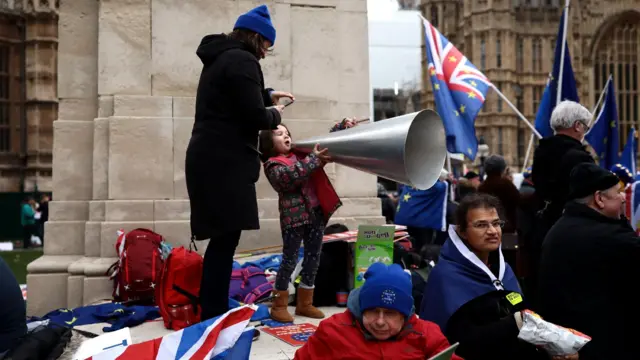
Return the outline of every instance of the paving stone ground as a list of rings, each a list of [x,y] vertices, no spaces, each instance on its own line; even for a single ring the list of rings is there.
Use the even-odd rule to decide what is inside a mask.
[[[298,348],[290,345],[266,333],[262,332],[258,340],[254,341],[251,350],[251,360],[278,360],[293,359],[295,352]],[[145,323],[130,329],[133,343],[138,343],[164,336],[172,331],[164,329],[162,319]],[[72,341],[61,358],[61,360],[71,360],[75,351],[85,339],[80,335],[74,334]],[[90,324],[92,325],[78,326],[75,328],[88,331],[98,334],[102,334],[102,328],[108,324]],[[320,307],[327,317],[342,312],[346,309],[335,307]],[[295,324],[304,323],[319,324],[321,320],[295,316]],[[253,257],[249,257],[237,260],[242,263],[269,255],[269,254]],[[289,311],[293,315],[295,308],[290,306]],[[251,324],[254,325],[259,325],[259,321]]]

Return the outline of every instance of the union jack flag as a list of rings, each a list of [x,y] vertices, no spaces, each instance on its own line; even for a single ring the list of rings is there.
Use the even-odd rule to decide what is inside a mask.
[[[87,359],[88,360],[175,360],[234,359],[247,359],[253,336],[252,328],[247,328],[251,317],[257,308],[252,305],[247,305],[231,310],[220,316],[167,335],[163,337],[132,345],[110,347],[104,351]],[[236,345],[244,348],[239,351],[235,351]],[[246,354],[241,357],[238,353]]]
[[[447,139],[447,150],[451,153],[461,153],[473,161],[476,156],[478,144],[475,133],[475,119],[483,105],[491,83],[484,74],[480,71],[445,37],[423,17],[426,39],[426,50],[429,74],[431,81],[436,105],[436,109],[443,121]]]

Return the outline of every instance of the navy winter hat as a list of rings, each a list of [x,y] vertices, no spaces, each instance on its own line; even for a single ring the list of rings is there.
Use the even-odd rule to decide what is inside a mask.
[[[414,303],[412,295],[412,284],[410,275],[405,272],[398,264],[387,265],[377,262],[370,266],[364,276],[365,281],[360,291],[360,309],[363,311],[374,308],[382,308],[395,310],[401,313],[406,317],[411,315]]]
[[[592,163],[582,163],[575,166],[572,170],[569,177],[570,193],[570,199],[579,199],[593,194],[597,191],[604,191],[618,184],[620,180],[617,175]]]
[[[253,31],[263,36],[263,37],[271,42],[272,46],[275,44],[276,34],[276,30],[272,23],[269,11],[266,5],[261,5],[240,16],[235,23],[234,30],[240,28]]]

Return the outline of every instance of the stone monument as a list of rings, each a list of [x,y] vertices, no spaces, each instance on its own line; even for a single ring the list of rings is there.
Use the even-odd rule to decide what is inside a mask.
[[[185,152],[193,124],[195,93],[201,65],[194,52],[204,34],[230,32],[237,16],[262,3],[267,3],[277,30],[277,40],[274,53],[262,62],[268,87],[292,92],[298,101],[285,110],[285,121],[298,139],[325,133],[337,121],[346,116],[368,116],[370,107],[366,0],[82,0],[61,0],[59,11],[59,117],[54,123],[53,191],[55,200],[51,203],[43,256],[28,266],[28,315],[39,315],[60,307],[75,307],[111,297],[112,284],[104,273],[115,260],[116,231],[121,228],[127,231],[139,227],[149,228],[161,234],[176,247],[189,242],[189,206],[184,175]],[[344,204],[332,220],[354,228],[359,224],[384,223],[376,193],[376,177],[332,163],[327,170]],[[257,185],[262,230],[243,233],[239,249],[250,249],[281,243],[276,196],[263,175]]]

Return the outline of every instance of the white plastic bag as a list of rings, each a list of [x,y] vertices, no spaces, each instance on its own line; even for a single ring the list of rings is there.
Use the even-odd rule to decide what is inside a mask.
[[[523,318],[523,325],[517,338],[540,347],[544,349],[550,356],[563,356],[575,354],[586,344],[592,339],[590,337],[572,329],[568,329],[543,320],[539,315],[526,309],[526,311],[522,312]]]

